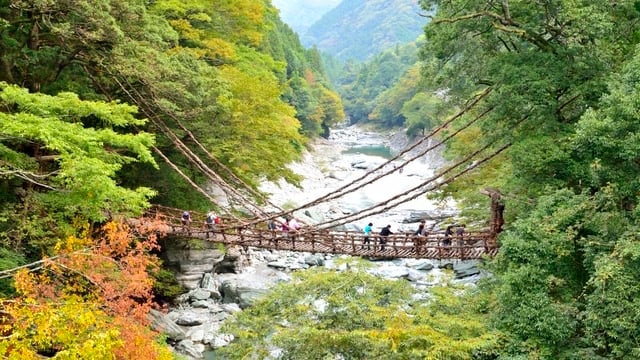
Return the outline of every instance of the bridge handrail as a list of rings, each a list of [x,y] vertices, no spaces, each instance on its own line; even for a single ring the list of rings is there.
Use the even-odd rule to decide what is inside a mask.
[[[204,222],[204,213],[201,221],[195,220],[188,226],[183,225],[179,216],[165,213],[158,207],[149,211],[145,216],[164,223],[167,228],[166,234],[177,236],[194,237],[231,245],[250,246],[275,249],[372,256],[415,257],[420,258],[479,258],[485,255],[496,255],[498,247],[495,234],[486,229],[474,230],[468,228],[462,236],[456,234],[448,236],[441,230],[431,231],[422,236],[409,232],[394,233],[384,238],[385,242],[381,241],[382,236],[375,233],[368,235],[370,243],[364,243],[365,233],[358,231],[341,231],[326,229],[315,229],[311,226],[305,226],[302,230],[285,232],[278,230],[270,230],[260,224],[249,227],[223,223],[216,225],[215,230],[207,229]]]

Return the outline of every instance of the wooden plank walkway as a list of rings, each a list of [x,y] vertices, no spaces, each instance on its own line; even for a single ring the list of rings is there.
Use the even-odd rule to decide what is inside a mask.
[[[165,229],[165,235],[202,239],[230,245],[268,249],[317,253],[344,254],[355,256],[389,258],[454,259],[478,259],[488,256],[493,257],[498,253],[497,234],[502,231],[503,220],[502,215],[503,206],[499,201],[500,195],[497,190],[488,189],[487,193],[492,198],[492,212],[489,230],[476,231],[472,230],[466,231],[462,236],[454,235],[447,239],[443,231],[430,232],[425,236],[415,236],[411,233],[398,233],[388,236],[385,244],[380,244],[380,235],[370,234],[370,244],[365,244],[363,232],[335,231],[315,229],[311,226],[305,226],[296,234],[286,234],[280,231],[267,229],[265,224],[246,226],[225,218],[222,225],[217,225],[216,232],[206,232],[204,225],[206,214],[191,211],[192,219],[191,226],[187,229],[182,225],[180,218],[183,210],[155,205],[146,215],[147,219],[161,222]]]
[[[395,234],[388,236],[384,244],[380,243],[381,237],[373,234],[369,236],[370,244],[364,243],[364,234],[357,232],[349,232],[318,230],[308,228],[298,233],[283,233],[277,230],[270,230],[254,228],[227,228],[219,226],[216,231],[208,231],[194,227],[188,229],[179,224],[167,224],[166,235],[199,239],[230,245],[268,249],[315,253],[344,254],[355,256],[390,258],[451,259],[479,259],[485,256],[496,256],[498,248],[491,233],[486,231],[468,232],[460,237],[452,236],[447,243],[444,232],[433,232],[425,236],[416,236],[407,233]]]

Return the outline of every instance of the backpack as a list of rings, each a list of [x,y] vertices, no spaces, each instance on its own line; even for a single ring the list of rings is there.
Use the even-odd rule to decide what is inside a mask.
[[[190,212],[186,211],[184,213],[183,211],[182,218],[184,220],[188,220],[190,216],[189,217],[189,213]]]
[[[206,219],[206,223],[210,224],[214,223],[216,216],[212,214],[208,214]]]
[[[216,224],[220,224],[221,222],[221,220],[219,216],[214,216],[214,223]]]

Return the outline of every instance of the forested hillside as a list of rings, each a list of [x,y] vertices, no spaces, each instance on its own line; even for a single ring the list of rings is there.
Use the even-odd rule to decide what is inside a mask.
[[[425,40],[420,49],[420,62],[392,74],[390,82],[379,71],[386,58],[397,62],[398,51],[384,54],[343,77],[346,107],[357,121],[393,120],[399,110],[410,130],[415,119],[442,141],[455,165],[446,176],[446,184],[433,198],[458,198],[465,218],[476,223],[486,216],[486,193],[498,194],[506,216],[498,257],[485,263],[489,276],[475,289],[462,291],[450,298],[437,288],[429,289],[428,310],[421,314],[421,306],[393,297],[405,289],[379,287],[356,270],[325,285],[321,276],[309,275],[305,281],[285,285],[279,292],[229,326],[246,335],[242,343],[224,350],[246,357],[263,353],[275,343],[288,355],[321,358],[534,359],[639,359],[640,255],[640,146],[639,24],[640,8],[636,1],[541,2],[519,1],[421,1],[423,7],[437,12],[425,30]],[[265,317],[278,319],[279,323],[296,323],[295,329],[265,326]],[[325,311],[317,311],[316,298],[325,300]],[[382,304],[395,304],[393,312],[376,307]],[[414,80],[419,71],[421,82]]]
[[[347,62],[337,71],[341,74],[335,81],[337,89],[341,94],[350,123],[363,123],[372,121],[383,127],[403,126],[405,118],[401,112],[403,104],[409,101],[419,91],[420,73],[420,65],[418,59],[418,49],[421,44],[414,41],[401,46],[397,46],[391,50],[385,51],[364,63]],[[334,64],[328,58],[328,64]]]
[[[464,201],[464,209],[472,210],[482,203],[480,190],[489,187],[501,190],[506,208],[507,230],[500,238],[501,249],[498,258],[488,266],[494,275],[482,288],[492,299],[483,310],[492,315],[492,326],[504,335],[501,359],[632,359],[640,357],[638,318],[640,302],[639,222],[640,166],[639,69],[640,9],[635,1],[542,2],[512,1],[423,1],[424,5],[437,6],[437,14],[427,28],[422,61],[435,61],[434,66],[424,68],[423,76],[429,87],[447,90],[447,104],[461,112],[460,118],[448,126],[448,134],[458,129],[463,131],[448,143],[451,155],[459,159],[487,147],[462,166],[497,155],[480,170],[474,170],[447,186],[442,196],[453,195]]]
[[[420,15],[424,14],[415,0],[344,0],[336,7],[327,13],[309,28],[305,33],[301,35],[303,43],[309,46],[315,46],[320,50],[328,53],[342,61],[352,60],[363,61],[397,45],[413,41],[422,33],[422,29],[429,19]]]
[[[327,12],[337,6],[342,0],[315,0],[311,1],[307,0],[273,0],[273,5],[278,8],[281,19],[299,34],[304,34],[309,27],[318,20]]]
[[[270,1],[185,1],[101,1],[0,1],[0,246],[2,270],[28,263],[39,272],[3,272],[2,295],[16,297],[1,310],[13,320],[12,336],[0,344],[0,353],[19,359],[55,355],[88,358],[141,358],[161,358],[169,356],[146,329],[146,313],[152,305],[154,276],[163,271],[150,252],[156,248],[153,236],[141,235],[146,241],[133,241],[133,229],[109,221],[140,214],[151,202],[203,210],[213,205],[192,186],[203,186],[212,179],[203,175],[202,166],[210,168],[225,180],[255,188],[260,179],[285,179],[295,182],[298,177],[283,166],[299,156],[309,138],[325,134],[329,126],[343,118],[341,100],[326,84],[319,53],[302,47],[296,34],[280,21]],[[209,163],[195,165],[191,150]],[[35,262],[45,256],[52,260]]]
[[[351,121],[406,127],[411,134],[433,136],[442,142],[452,163],[433,198],[458,200],[464,218],[479,225],[486,217],[487,190],[499,195],[506,219],[498,256],[484,263],[490,275],[473,288],[424,286],[419,292],[402,281],[382,281],[360,269],[366,265],[337,264],[344,272],[307,272],[296,277],[224,326],[237,340],[219,354],[227,358],[265,358],[273,356],[275,344],[281,358],[338,359],[635,359],[640,358],[640,208],[640,8],[636,1],[545,1],[421,0],[422,13],[434,12],[429,24],[423,17],[424,40],[398,40],[395,35],[414,25],[415,6],[403,1],[343,1],[341,12],[354,15],[339,23],[331,13],[317,26],[332,30],[326,37],[335,48],[341,59],[372,57],[368,63],[346,62],[339,86]],[[141,214],[152,202],[200,210],[213,206],[202,186],[227,182],[249,193],[264,179],[299,180],[284,165],[298,158],[310,138],[325,135],[331,125],[343,118],[342,101],[327,83],[319,50],[302,48],[298,36],[280,20],[269,0],[190,0],[0,1],[0,294],[0,354],[7,358],[170,359],[174,357],[148,325],[154,298],[178,294],[156,257],[158,226],[127,225],[121,220]],[[243,207],[223,209],[238,215]]]

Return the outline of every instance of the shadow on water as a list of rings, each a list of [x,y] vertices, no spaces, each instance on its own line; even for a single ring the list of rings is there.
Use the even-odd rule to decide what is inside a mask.
[[[393,156],[389,147],[383,146],[371,145],[369,146],[359,146],[350,148],[346,150],[342,151],[342,154],[360,154],[372,156],[376,156],[381,157],[387,159],[391,159]]]

